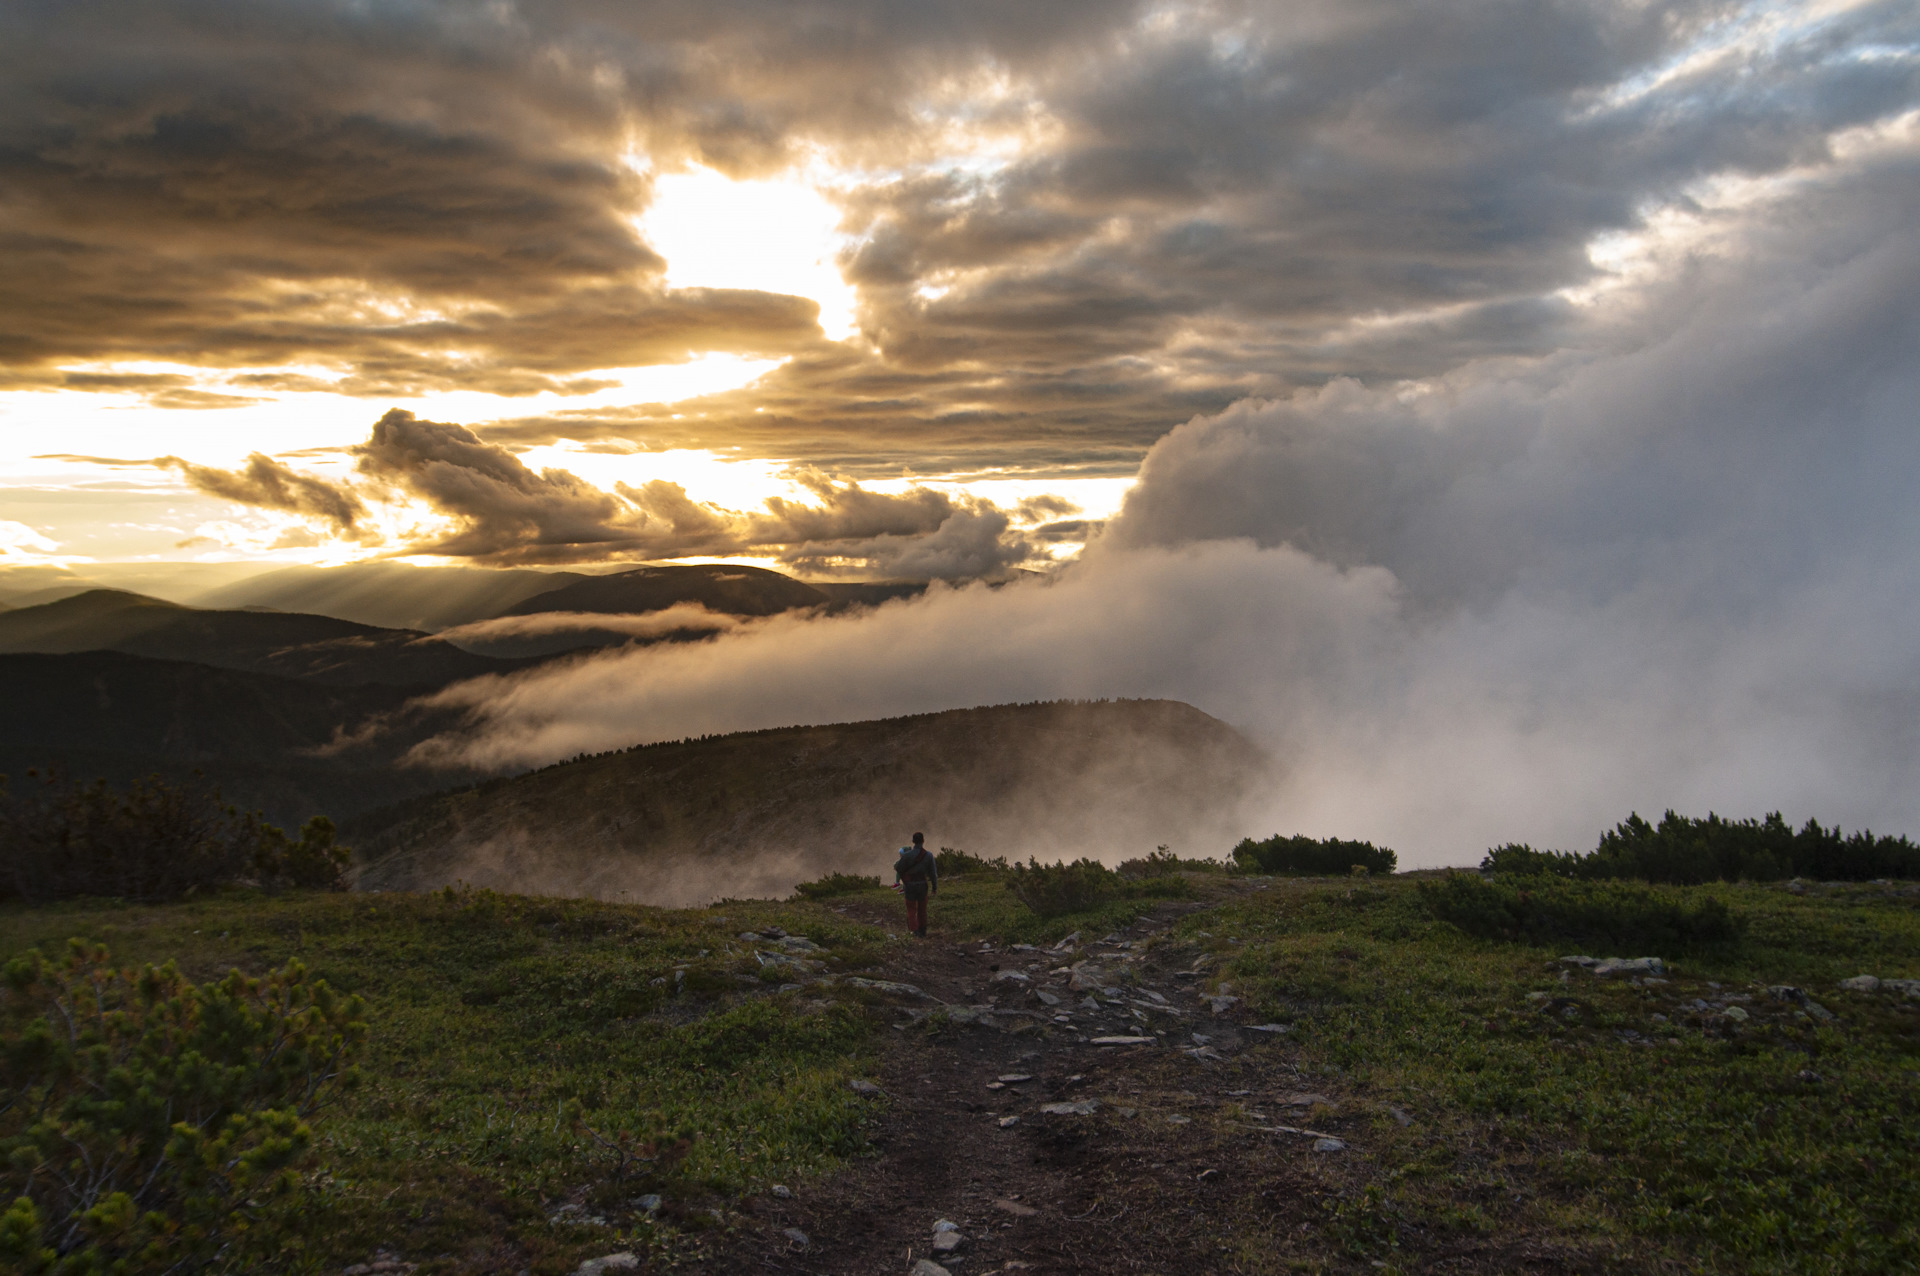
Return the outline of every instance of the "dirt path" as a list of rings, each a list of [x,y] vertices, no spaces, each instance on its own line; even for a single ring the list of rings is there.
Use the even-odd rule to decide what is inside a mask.
[[[915,985],[926,997],[894,996],[902,1023],[880,1073],[878,1155],[824,1181],[801,1185],[792,1198],[763,1197],[748,1206],[757,1221],[711,1269],[851,1276],[906,1273],[924,1257],[961,1276],[989,1273],[1186,1273],[1234,1270],[1243,1255],[1267,1261],[1325,1221],[1324,1199],[1353,1173],[1347,1152],[1314,1149],[1314,1137],[1275,1131],[1278,1126],[1307,1127],[1342,1138],[1374,1118],[1345,1112],[1324,1078],[1311,1085],[1295,1071],[1287,1038],[1241,1022],[1240,1005],[1202,998],[1192,950],[1144,950],[1144,942],[1194,905],[1170,904],[1125,930],[1055,950],[987,948],[935,936],[909,946],[873,977]],[[1071,989],[1064,967],[1092,960],[1105,993]],[[955,1223],[965,1242],[952,1254],[934,1252],[934,1224]],[[847,915],[898,927],[898,918],[850,903]],[[951,1021],[937,1029],[908,1017],[942,1010]],[[1099,1037],[1145,1037],[1149,1044],[1097,1045]],[[1079,1104],[1083,1111],[1045,1112],[1058,1104]],[[1332,1101],[1312,1107],[1305,1091]]]

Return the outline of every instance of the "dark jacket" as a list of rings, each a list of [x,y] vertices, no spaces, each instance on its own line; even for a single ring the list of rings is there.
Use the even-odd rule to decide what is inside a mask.
[[[895,869],[896,878],[904,887],[904,898],[911,900],[923,900],[937,887],[938,872],[935,855],[921,846],[912,853],[898,857]]]

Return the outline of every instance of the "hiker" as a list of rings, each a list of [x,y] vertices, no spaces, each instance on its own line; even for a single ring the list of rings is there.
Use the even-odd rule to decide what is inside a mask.
[[[927,903],[929,895],[937,889],[938,875],[936,857],[924,847],[924,834],[916,831],[912,836],[912,845],[900,848],[895,870],[896,880],[895,889],[901,891],[906,901],[909,929],[916,937],[925,938],[927,934]]]

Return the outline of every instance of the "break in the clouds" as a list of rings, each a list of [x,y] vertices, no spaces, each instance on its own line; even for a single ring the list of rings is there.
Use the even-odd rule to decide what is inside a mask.
[[[772,618],[701,644],[627,652],[448,690],[440,700],[471,710],[471,729],[425,747],[422,758],[513,766],[646,739],[784,723],[879,716],[962,704],[1101,694],[1185,699],[1254,733],[1284,766],[1264,814],[1273,829],[1383,839],[1413,864],[1460,863],[1509,838],[1579,848],[1630,810],[1765,811],[1911,831],[1920,826],[1920,522],[1910,487],[1920,459],[1920,126],[1913,119],[1848,143],[1841,161],[1814,166],[1648,244],[1645,280],[1589,302],[1573,349],[1545,358],[1484,357],[1435,377],[1373,389],[1350,379],[1194,418],[1155,445],[1122,512],[1080,560],[1045,582],[944,590],[852,618]]]
[[[848,473],[951,472],[988,467],[1128,469],[1172,421],[1348,376],[1367,386],[1435,377],[1477,358],[1547,354],[1584,338],[1572,291],[1595,280],[1594,246],[1697,202],[1712,182],[1764,179],[1828,157],[1837,134],[1898,116],[1920,102],[1920,18],[1911,4],[1541,3],[1032,3],[918,0],[600,4],[585,0],[282,5],[264,0],[36,0],[0,10],[0,357],[10,386],[113,389],[203,408],[301,392],[391,399],[444,390],[559,394],[559,404],[476,429],[493,442],[602,438],[735,449]],[[843,209],[840,271],[858,291],[857,335],[828,341],[812,300],[771,290],[678,288],[641,227],[661,175],[694,163],[738,177],[801,174]],[[689,405],[565,407],[566,397],[617,385],[605,372],[718,352],[786,360],[756,385]],[[203,369],[219,384],[182,384],[180,367]]]

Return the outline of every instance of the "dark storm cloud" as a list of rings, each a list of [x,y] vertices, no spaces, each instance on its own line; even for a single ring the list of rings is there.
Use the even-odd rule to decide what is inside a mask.
[[[1758,176],[1821,160],[1837,130],[1894,116],[1920,102],[1920,15],[1892,0],[1828,14],[1731,8],[1715,0],[1149,5],[826,0],[785,5],[549,0],[493,5],[118,1],[16,4],[0,13],[0,356],[9,384],[61,384],[61,363],[141,358],[257,370],[232,392],[326,388],[370,397],[465,387],[506,394],[597,389],[592,370],[680,359],[711,349],[792,358],[761,386],[685,409],[556,413],[482,432],[495,441],[569,437],[738,446],[848,472],[1130,464],[1174,420],[1349,375],[1369,384],[1438,374],[1486,354],[1549,354],[1579,328],[1556,292],[1591,277],[1587,246],[1719,175]],[[660,260],[631,226],[651,192],[625,159],[634,148],[664,165],[691,159],[750,176],[817,155],[845,163],[846,273],[861,289],[863,343],[825,344],[810,301],[761,293],[664,289]],[[1025,139],[998,159],[971,154],[967,131]],[[301,382],[291,363],[322,363],[344,377]],[[210,389],[154,385],[139,391],[176,402]]]

